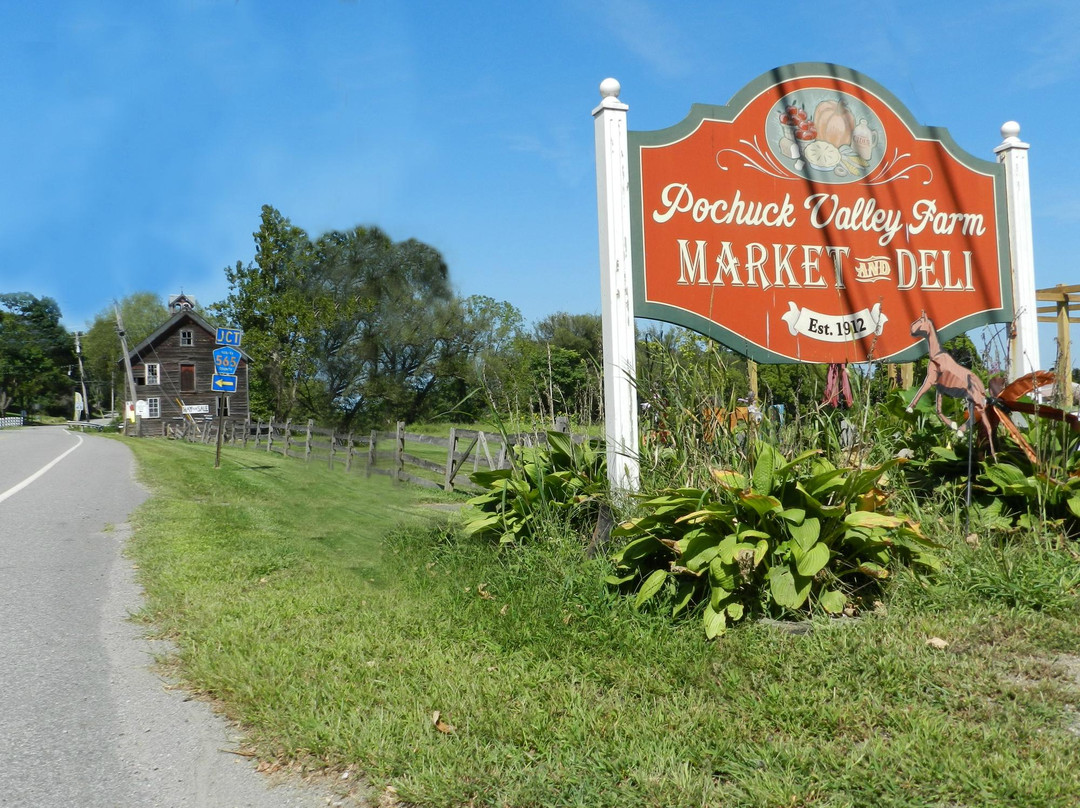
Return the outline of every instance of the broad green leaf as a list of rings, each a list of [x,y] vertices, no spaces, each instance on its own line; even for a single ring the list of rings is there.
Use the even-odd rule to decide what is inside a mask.
[[[757,567],[764,559],[769,549],[769,545],[767,541],[763,540],[757,543],[754,554],[754,566]]]
[[[679,517],[675,521],[676,524],[686,523],[693,524],[700,524],[711,519],[718,519],[729,518],[727,514],[723,513],[724,508],[720,507],[714,507],[694,511]]]
[[[724,469],[710,468],[711,475],[716,483],[722,487],[729,490],[742,490],[747,488],[747,481],[745,476],[735,471]]]
[[[637,573],[631,573],[623,576],[609,575],[604,578],[605,583],[614,586],[620,586],[623,584],[627,583],[637,577]]]
[[[657,539],[651,536],[644,536],[629,543],[612,558],[618,564],[629,564],[658,554],[669,555],[671,551]]]
[[[810,593],[813,579],[809,577],[803,577],[796,574],[793,576],[796,588],[796,596],[793,608],[797,609],[802,607],[805,603]]]
[[[634,608],[638,609],[660,591],[668,577],[668,571],[661,569],[654,571],[645,579],[635,599]]]
[[[871,577],[881,580],[887,578],[889,574],[888,570],[878,564],[868,561],[864,561],[857,567],[858,571]]]
[[[682,564],[695,573],[702,570],[712,562],[717,556],[719,552],[719,548],[717,544],[713,544],[704,548]]]
[[[513,469],[498,469],[500,470],[476,471],[469,475],[470,480],[476,484],[481,486],[488,487],[494,482],[509,479],[513,473]]]
[[[783,510],[782,505],[776,497],[749,492],[740,492],[738,495],[740,501],[762,516],[770,512],[775,512],[779,513]]]
[[[502,523],[504,516],[501,514],[495,514],[467,522],[464,527],[464,532],[466,536],[472,536],[486,531]]]
[[[774,601],[780,606],[794,610],[800,608],[805,602],[809,594],[812,583],[812,578],[801,576],[793,573],[791,569],[785,566],[775,566],[769,572],[770,590]]]
[[[822,450],[818,449],[811,449],[803,452],[784,465],[777,469],[777,476],[784,476],[791,470],[811,458],[822,454]]]
[[[744,608],[743,604],[737,601],[727,604],[726,609],[727,614],[733,622],[741,620],[744,614]]]
[[[1032,480],[1025,476],[1021,470],[1012,464],[1004,463],[986,464],[984,474],[990,481],[1004,492],[1021,494],[1033,497],[1037,496],[1038,489]]]
[[[801,524],[788,524],[789,531],[796,542],[804,551],[814,546],[819,540],[821,533],[821,523],[819,519],[815,517],[806,518]]]
[[[823,543],[819,542],[811,547],[797,562],[796,568],[798,573],[803,576],[812,577],[827,565],[831,556],[829,548]]]
[[[755,538],[762,539],[768,539],[772,538],[772,534],[760,530],[747,528],[738,530],[738,538],[741,542],[745,542]]]
[[[718,547],[720,561],[724,564],[731,564],[734,560],[735,555],[737,551],[738,537],[734,534],[730,534],[721,541]]]
[[[771,444],[760,440],[756,445],[755,450],[756,457],[751,482],[751,488],[754,493],[767,495],[772,492],[775,473],[777,467],[783,464],[783,458]]]
[[[801,482],[796,484],[796,488],[802,493],[808,512],[812,512],[821,517],[827,519],[837,517],[842,517],[846,512],[846,506],[842,505],[827,505],[821,502],[806,489]]]
[[[817,499],[821,498],[830,490],[844,485],[844,478],[845,470],[832,468],[815,475],[806,480],[802,483],[807,492]]]
[[[547,441],[550,447],[555,451],[560,453],[572,462],[576,454],[574,445],[570,435],[559,432],[550,431],[546,433]]]
[[[929,450],[937,456],[943,459],[955,462],[958,462],[960,459],[951,447],[932,446]]]
[[[689,604],[696,588],[692,582],[686,581],[681,581],[678,586],[672,611],[672,617],[677,617]]]
[[[738,569],[737,564],[724,564],[719,556],[711,560],[709,567],[710,581],[713,587],[720,587],[729,591],[733,590],[737,584],[736,573]]]
[[[806,516],[806,511],[801,508],[788,508],[781,512],[780,516],[787,521],[798,524],[803,522]]]
[[[846,604],[846,598],[842,592],[835,590],[827,590],[820,595],[819,602],[825,611],[832,614],[841,614]]]
[[[1067,500],[1067,505],[1070,511],[1080,519],[1080,495],[1074,495]]]
[[[905,519],[892,515],[870,511],[856,511],[846,515],[843,522],[850,527],[869,528],[896,528],[907,524]]]
[[[794,578],[790,570],[782,566],[774,566],[769,571],[768,576],[771,594],[774,601],[779,605],[784,607],[793,608],[796,597],[796,588]]]
[[[713,609],[711,605],[707,605],[704,611],[704,617],[705,631],[707,639],[712,639],[725,632],[726,627],[726,616],[723,610],[717,611]]]
[[[732,593],[728,590],[721,586],[713,586],[710,590],[710,596],[708,602],[714,610],[722,609],[721,604],[731,597]]]

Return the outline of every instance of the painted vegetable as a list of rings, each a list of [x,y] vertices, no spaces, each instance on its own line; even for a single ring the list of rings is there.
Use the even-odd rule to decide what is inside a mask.
[[[850,144],[855,124],[854,115],[842,99],[822,101],[816,106],[813,117],[817,132],[817,139],[829,143],[838,148]]]

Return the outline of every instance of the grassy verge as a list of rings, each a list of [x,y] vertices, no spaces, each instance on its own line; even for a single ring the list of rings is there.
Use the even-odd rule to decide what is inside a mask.
[[[400,801],[424,805],[597,806],[1066,806],[1080,803],[1078,695],[1080,628],[1074,583],[1058,549],[1034,543],[1014,557],[961,543],[950,551],[956,569],[934,590],[901,583],[879,613],[856,620],[821,622],[799,636],[756,623],[706,644],[697,618],[673,625],[665,615],[634,612],[602,585],[603,563],[585,560],[572,539],[554,534],[548,544],[500,554],[479,541],[462,540],[417,503],[418,493],[380,477],[349,476],[266,454],[225,451],[222,470],[212,469],[212,448],[160,441],[132,441],[144,475],[156,495],[139,513],[132,550],[148,593],[147,617],[179,643],[180,669],[192,687],[211,695],[243,726],[260,757],[365,771],[379,790],[391,785]]]

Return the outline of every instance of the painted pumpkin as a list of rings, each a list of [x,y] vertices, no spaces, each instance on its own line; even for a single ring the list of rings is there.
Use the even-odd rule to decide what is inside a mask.
[[[838,148],[845,145],[850,145],[855,124],[853,113],[842,99],[821,101],[816,107],[813,118],[817,131],[817,139],[825,141]]]

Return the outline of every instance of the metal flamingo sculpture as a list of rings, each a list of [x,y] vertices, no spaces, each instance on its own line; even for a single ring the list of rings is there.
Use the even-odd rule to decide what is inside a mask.
[[[928,363],[926,379],[906,409],[910,414],[920,399],[931,387],[936,387],[936,411],[940,420],[946,425],[962,434],[965,428],[948,419],[942,411],[942,396],[969,400],[976,417],[984,427],[989,441],[991,453],[996,458],[991,427],[987,414],[988,399],[984,385],[977,375],[961,365],[942,348],[935,327],[924,311],[911,325],[911,335],[925,338],[928,345]]]

